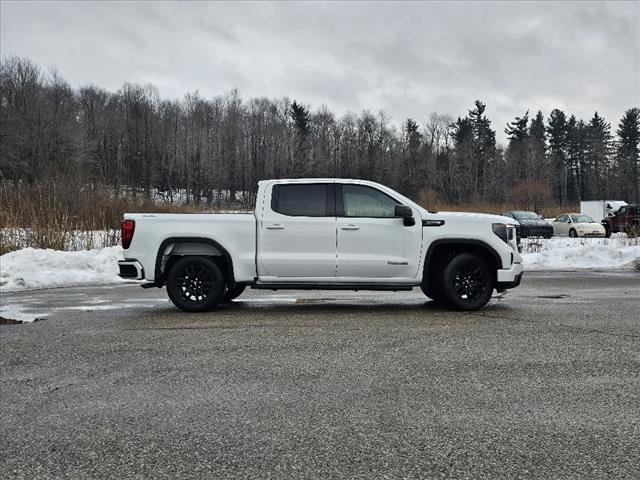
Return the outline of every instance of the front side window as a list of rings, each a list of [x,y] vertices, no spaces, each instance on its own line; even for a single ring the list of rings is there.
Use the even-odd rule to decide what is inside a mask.
[[[398,202],[384,193],[376,189],[367,186],[343,184],[342,187],[342,192],[344,211],[345,217],[365,217],[388,218],[395,217],[395,206],[399,204]]]
[[[284,185],[274,185],[272,195],[272,210],[283,215],[294,216],[307,216],[312,217],[333,216],[333,211],[329,212],[333,203],[329,201],[330,193],[332,196],[332,189],[326,184],[282,184]]]

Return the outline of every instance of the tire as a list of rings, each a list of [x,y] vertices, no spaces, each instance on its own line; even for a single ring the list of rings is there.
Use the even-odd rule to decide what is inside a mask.
[[[611,236],[611,231],[609,227],[605,225],[605,238],[610,238]]]
[[[169,297],[176,307],[186,312],[204,312],[212,309],[221,301],[225,291],[225,283],[222,273],[216,264],[207,258],[198,256],[186,256],[175,263],[170,270],[167,279],[166,286]]]
[[[454,257],[444,268],[442,286],[444,299],[448,305],[457,310],[470,311],[480,309],[488,303],[493,293],[494,285],[493,274],[487,262],[478,255],[470,253],[463,253]]]
[[[578,236],[578,235],[575,229],[571,228],[569,232],[569,237],[573,238],[577,238]]]
[[[246,287],[245,285],[236,285],[236,286],[230,289],[226,289],[226,290],[221,301],[221,303],[229,303],[243,293]]]

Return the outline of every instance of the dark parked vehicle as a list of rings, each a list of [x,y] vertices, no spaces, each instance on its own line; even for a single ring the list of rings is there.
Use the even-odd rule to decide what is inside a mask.
[[[629,237],[634,237],[640,235],[640,204],[633,204],[620,207],[613,216],[603,219],[601,223],[605,227],[606,233],[606,237],[610,237],[611,233],[625,232]]]
[[[545,220],[536,213],[535,212],[521,211],[511,211],[501,214],[504,216],[515,219],[519,222],[519,226],[516,227],[516,232],[519,238],[538,237],[551,238],[553,235],[553,227],[551,223]]]

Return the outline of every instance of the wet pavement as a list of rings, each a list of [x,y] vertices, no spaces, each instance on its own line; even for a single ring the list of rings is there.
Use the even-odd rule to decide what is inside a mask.
[[[462,313],[441,309],[419,292],[247,291],[235,303],[206,314],[182,314],[167,301],[165,290],[144,290],[134,285],[56,289],[2,295],[3,318],[44,318],[39,322],[0,326],[0,386],[2,409],[0,472],[2,478],[488,478],[636,478],[640,477],[640,274],[631,271],[528,273],[522,286],[478,312]]]

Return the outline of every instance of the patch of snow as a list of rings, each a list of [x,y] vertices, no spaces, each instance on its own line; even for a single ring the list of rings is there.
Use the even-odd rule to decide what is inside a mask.
[[[0,317],[10,320],[14,320],[20,322],[31,322],[37,319],[45,319],[50,313],[40,312],[34,312],[24,308],[23,306],[16,304],[5,304],[4,302],[0,302]]]
[[[640,261],[640,243],[622,236],[616,236],[609,239],[604,239],[557,237],[547,240],[523,240],[523,264],[526,270],[565,270],[588,269],[609,269],[630,268],[634,261]]]
[[[119,283],[123,281],[118,275],[117,260],[123,258],[122,247],[115,246],[98,249],[79,251],[60,251],[48,249],[26,248],[5,254],[0,257],[0,292],[83,285]]]

